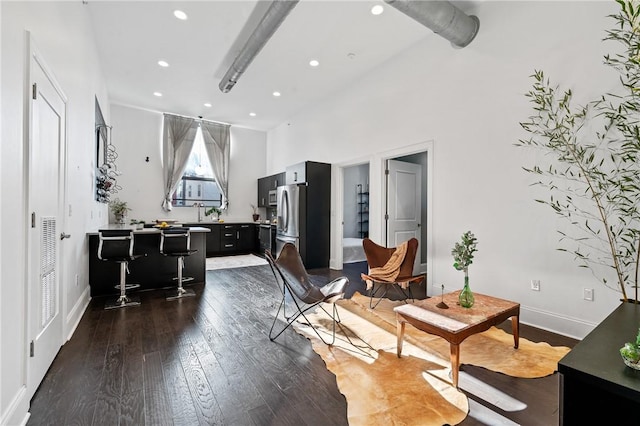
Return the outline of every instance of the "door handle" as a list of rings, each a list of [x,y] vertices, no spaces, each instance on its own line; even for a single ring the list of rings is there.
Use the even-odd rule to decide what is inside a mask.
[[[60,235],[60,240],[64,240],[65,238],[69,238],[72,236],[69,234],[67,234],[63,232]]]

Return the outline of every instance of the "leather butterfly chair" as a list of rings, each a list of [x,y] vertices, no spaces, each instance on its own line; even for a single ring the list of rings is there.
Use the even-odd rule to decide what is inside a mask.
[[[286,242],[276,261],[268,249],[264,253],[274,274],[276,281],[281,289],[283,296],[269,333],[270,340],[274,340],[301,315],[323,342],[328,345],[332,345],[335,341],[335,329],[340,320],[335,302],[343,298],[345,289],[349,282],[347,277],[339,277],[320,287],[313,285],[310,280],[299,253],[294,244]],[[333,320],[333,332],[331,342],[327,342],[311,324],[304,313],[319,305],[326,314]],[[282,309],[287,325],[274,335],[274,328]],[[290,316],[287,316],[285,299],[289,298],[293,300],[297,311]],[[321,303],[332,303],[332,313],[328,312]]]
[[[414,263],[418,247],[418,241],[415,237],[407,241],[407,250],[403,260],[398,269],[393,273],[384,275],[398,275],[393,278],[382,278],[371,273],[372,268],[381,268],[385,267],[398,247],[387,248],[379,245],[368,238],[363,239],[363,247],[369,268],[369,274],[361,273],[362,280],[371,284],[370,293],[370,308],[374,309],[387,294],[390,288],[394,288],[405,300],[414,298],[412,294],[410,285],[422,282],[425,277],[423,273],[414,277],[413,273]],[[373,305],[373,299],[378,296],[378,301]]]

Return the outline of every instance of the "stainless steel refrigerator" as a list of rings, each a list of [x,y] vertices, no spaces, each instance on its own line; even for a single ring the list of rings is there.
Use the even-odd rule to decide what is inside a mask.
[[[290,242],[296,246],[307,269],[328,267],[330,251],[330,209],[331,199],[330,195],[331,175],[331,164],[309,162],[304,162],[302,166],[304,171],[297,174],[304,177],[301,182],[277,187],[277,201],[276,256],[278,256],[285,243]]]
[[[306,187],[302,185],[285,185],[277,188],[277,202],[276,206],[277,210],[276,241],[276,256],[279,255],[285,243],[289,242],[294,244],[299,251],[300,249],[300,223],[301,197],[306,200]]]

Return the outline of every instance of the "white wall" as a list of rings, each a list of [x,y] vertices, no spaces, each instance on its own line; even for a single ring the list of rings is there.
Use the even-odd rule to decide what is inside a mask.
[[[382,160],[388,153],[433,140],[433,223],[432,272],[429,277],[429,294],[439,293],[441,283],[450,291],[462,288],[463,275],[452,267],[451,248],[465,230],[472,230],[479,239],[479,250],[470,271],[471,287],[475,291],[518,301],[522,304],[522,321],[575,337],[582,337],[618,305],[619,294],[605,287],[587,271],[577,268],[570,257],[558,252],[557,223],[554,213],[532,200],[542,195],[529,185],[531,179],[520,168],[533,163],[535,155],[512,145],[525,135],[519,125],[533,112],[525,95],[532,85],[531,73],[540,68],[556,81],[573,90],[578,104],[596,98],[617,84],[616,74],[603,65],[603,56],[612,46],[601,41],[614,21],[606,16],[618,11],[616,2],[478,2],[474,11],[481,23],[478,37],[465,49],[456,49],[437,35],[429,36],[371,73],[328,95],[327,100],[294,116],[268,133],[268,170],[276,170],[303,160],[343,163],[368,155],[371,162],[371,222],[381,223]],[[583,287],[595,288],[595,301],[582,300]],[[530,291],[530,279],[541,280],[541,292]],[[382,231],[371,225],[371,237],[378,238]]]
[[[27,338],[26,325],[25,238],[26,233],[25,176],[23,152],[25,145],[23,134],[25,100],[24,95],[25,85],[26,29],[31,32],[33,40],[67,96],[68,194],[66,210],[69,215],[65,232],[71,234],[71,239],[64,240],[62,266],[63,274],[61,308],[65,337],[72,332],[89,300],[87,244],[85,233],[103,221],[107,210],[93,201],[94,159],[94,101],[96,94],[103,105],[109,104],[86,11],[81,2],[0,2],[1,18],[1,91],[2,143],[0,147],[1,175],[0,197],[2,201],[0,208],[1,261],[0,276],[0,332],[2,339],[0,354],[0,424],[18,424],[26,419],[29,400],[25,398]]]
[[[163,218],[175,219],[184,222],[197,222],[198,214],[197,209],[192,207],[174,207],[171,212],[165,212],[161,207],[164,192],[161,151],[163,113],[138,109],[120,105],[112,105],[111,112],[112,137],[111,142],[115,147],[118,154],[116,165],[122,175],[116,179],[122,189],[112,196],[127,202],[131,210],[127,217],[148,222]],[[232,126],[230,130],[231,145],[229,175],[229,210],[220,217],[226,221],[252,221],[252,205],[257,203],[257,179],[265,175],[266,133],[239,127]],[[149,162],[144,161],[149,157]]]

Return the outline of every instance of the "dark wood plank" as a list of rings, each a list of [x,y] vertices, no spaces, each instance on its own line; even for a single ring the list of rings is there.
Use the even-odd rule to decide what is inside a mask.
[[[180,345],[180,357],[189,389],[191,393],[192,400],[196,409],[196,413],[201,424],[222,424],[222,413],[206,376],[205,369],[201,362],[201,358],[205,360],[206,367],[211,363],[203,354],[198,354],[191,344],[185,342]]]
[[[144,391],[141,389],[135,391],[129,392],[122,395],[121,400],[120,413],[119,426],[145,426],[144,401]]]
[[[143,363],[142,334],[143,310],[135,308],[127,311],[131,314],[128,319],[127,324],[122,343],[124,356],[123,361],[122,386],[122,396],[129,394],[134,395],[143,389]]]
[[[101,310],[99,322],[89,346],[85,351],[86,356],[83,363],[76,365],[79,374],[76,381],[71,385],[75,390],[68,398],[61,395],[67,402],[67,407],[64,411],[65,417],[63,424],[70,425],[92,425],[98,392],[108,346],[109,335],[113,326],[114,312]],[[91,304],[97,309],[102,309],[104,301]]]
[[[162,371],[162,362],[159,352],[152,352],[144,355],[144,367],[143,371],[144,377],[144,407],[145,423],[151,425],[173,425],[172,414],[170,410],[169,401]]]
[[[120,415],[120,399],[122,386],[123,353],[121,344],[117,343],[108,346],[98,393],[96,399],[95,409],[93,417],[93,424],[97,424],[105,422],[118,423]]]
[[[163,333],[159,338],[159,343],[161,348],[162,366],[175,425],[185,425],[185,426],[198,424],[199,421],[193,401],[180,359],[180,352],[171,333]]]

